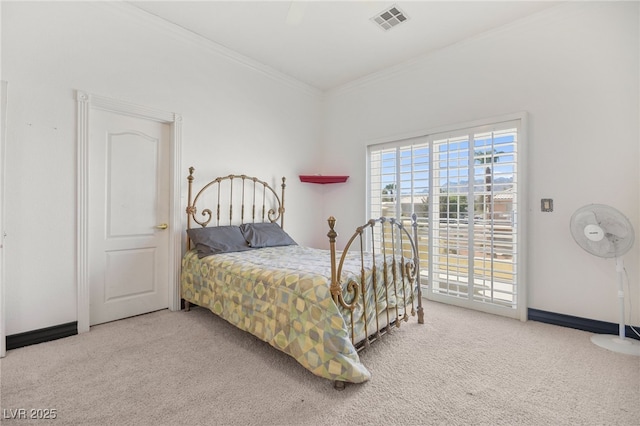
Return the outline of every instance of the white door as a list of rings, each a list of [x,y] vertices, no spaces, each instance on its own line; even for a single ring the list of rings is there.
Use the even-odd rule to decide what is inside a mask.
[[[168,307],[169,249],[169,233],[167,229],[169,221],[169,149],[171,137],[171,129],[169,124],[96,109],[92,111],[89,138],[89,220],[88,233],[90,311],[90,325],[98,324],[162,309]]]

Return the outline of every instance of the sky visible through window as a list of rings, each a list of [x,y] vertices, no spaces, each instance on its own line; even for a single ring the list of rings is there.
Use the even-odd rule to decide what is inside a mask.
[[[436,188],[448,188],[457,193],[461,187],[467,187],[469,180],[469,155],[474,156],[474,183],[485,184],[486,167],[490,166],[493,174],[493,182],[496,186],[495,191],[504,189],[514,182],[514,173],[516,158],[516,128],[503,131],[477,134],[473,136],[473,153],[469,149],[469,136],[434,141],[434,154],[437,161],[433,163],[434,169],[439,171]],[[427,143],[399,149],[400,158],[397,162],[398,150],[387,150],[382,153],[381,174],[381,187],[401,196],[418,195],[429,195],[429,147]],[[398,165],[401,179],[398,183]]]

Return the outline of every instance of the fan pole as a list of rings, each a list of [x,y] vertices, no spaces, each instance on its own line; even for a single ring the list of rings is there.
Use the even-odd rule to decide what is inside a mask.
[[[596,334],[591,336],[591,341],[595,344],[601,347],[612,351],[629,355],[640,356],[640,342],[625,337],[624,301],[623,277],[624,273],[624,267],[622,259],[616,256],[616,270],[618,277],[618,285],[619,307],[620,314],[619,335]]]
[[[616,256],[616,270],[618,278],[618,292],[619,304],[620,308],[619,311],[620,315],[619,328],[619,335],[620,339],[625,339],[625,320],[624,309],[625,311],[624,302],[625,297],[624,293],[623,282],[624,266],[622,258]]]
[[[624,270],[623,260],[616,256],[616,270],[618,277],[618,286],[619,308],[620,317],[619,330],[619,335],[597,334],[591,336],[591,341],[595,344],[603,348],[616,352],[636,356],[640,356],[640,342],[630,338],[625,337],[624,299],[624,290],[623,286]]]

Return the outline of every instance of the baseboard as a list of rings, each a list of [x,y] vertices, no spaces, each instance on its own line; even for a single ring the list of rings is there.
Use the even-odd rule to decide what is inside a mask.
[[[50,341],[78,334],[77,329],[77,321],[54,326],[22,333],[6,336],[6,349],[9,350],[31,345]]]
[[[528,311],[528,320],[535,321],[582,330],[599,334],[611,334],[616,335],[619,333],[618,324],[567,315],[529,308]],[[6,336],[6,350],[16,349],[22,347],[54,340],[78,334],[77,329],[77,321],[27,332]],[[626,325],[625,332],[626,337],[632,338],[640,340],[630,327]],[[182,300],[182,306],[184,309],[184,300]],[[640,327],[635,327],[637,331]]]
[[[608,334],[619,335],[619,324],[589,319],[550,312],[529,308],[528,311],[528,320],[535,321],[572,328],[599,334]],[[628,324],[625,328],[625,336],[639,340],[640,338],[633,331]],[[636,330],[640,330],[640,327],[634,327]]]

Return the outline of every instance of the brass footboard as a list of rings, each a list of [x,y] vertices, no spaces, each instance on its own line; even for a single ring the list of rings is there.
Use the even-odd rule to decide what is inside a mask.
[[[386,218],[372,219],[362,226],[358,227],[337,260],[336,242],[335,217],[328,218],[331,256],[331,293],[336,304],[348,313],[344,319],[350,329],[352,342],[359,349],[367,347],[382,335],[391,331],[393,323],[397,328],[411,316],[418,315],[418,323],[424,323],[420,277],[419,256],[417,242],[417,219],[415,213],[411,219],[412,235],[400,220]],[[360,268],[360,277],[343,276],[343,267],[347,258],[353,263],[354,257],[359,258]]]

